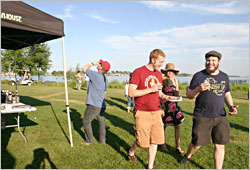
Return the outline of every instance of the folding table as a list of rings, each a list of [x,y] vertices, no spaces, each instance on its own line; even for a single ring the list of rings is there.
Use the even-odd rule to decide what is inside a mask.
[[[4,107],[4,109],[1,109],[1,110],[1,114],[8,114],[17,113],[17,117],[15,117],[15,118],[17,122],[17,124],[13,125],[9,125],[5,126],[6,128],[11,127],[18,127],[18,130],[23,137],[25,141],[25,143],[27,143],[27,139],[21,131],[20,128],[20,113],[35,111],[38,110],[34,107],[29,106],[31,105],[27,105],[23,103],[18,102],[20,103],[14,103],[8,104],[10,103],[5,104],[1,104],[1,108],[2,108],[3,105]]]

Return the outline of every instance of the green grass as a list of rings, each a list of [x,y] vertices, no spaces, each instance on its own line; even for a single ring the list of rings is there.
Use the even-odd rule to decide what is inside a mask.
[[[21,114],[21,128],[28,140],[26,144],[23,138],[17,130],[17,128],[8,128],[1,131],[1,169],[21,169],[30,168],[35,169],[44,168],[49,169],[53,168],[66,169],[144,169],[147,164],[148,154],[147,149],[141,149],[136,152],[138,160],[138,164],[129,164],[126,152],[135,140],[133,127],[134,121],[132,113],[126,113],[126,104],[127,100],[124,96],[124,90],[117,88],[108,89],[106,99],[107,106],[106,113],[106,131],[107,145],[102,145],[98,144],[98,122],[96,119],[92,122],[95,144],[90,146],[84,146],[80,144],[84,139],[84,130],[81,123],[86,106],[86,90],[79,91],[74,88],[68,88],[73,142],[74,146],[71,147],[69,141],[69,134],[65,102],[64,87],[42,86],[18,86],[21,102],[37,107],[37,111]],[[232,91],[232,95],[235,96],[234,103],[240,106],[238,115],[234,116],[228,116],[231,127],[231,144],[226,146],[226,154],[223,168],[228,169],[249,169],[249,100],[247,100],[247,92],[243,91],[241,93]],[[213,168],[213,144],[203,147],[192,156],[192,160],[186,167],[180,166],[179,162],[183,156],[175,153],[174,131],[174,127],[167,127],[166,132],[166,142],[168,147],[168,151],[158,151],[156,157],[154,169],[209,169]],[[182,108],[186,120],[181,126],[181,145],[185,152],[191,139],[192,119],[192,114],[194,105],[194,101],[185,99],[179,104]],[[2,89],[14,90],[15,87],[6,84],[2,84]],[[10,121],[14,115],[1,115],[9,123],[14,123]],[[185,96],[185,90],[181,90],[181,95]]]

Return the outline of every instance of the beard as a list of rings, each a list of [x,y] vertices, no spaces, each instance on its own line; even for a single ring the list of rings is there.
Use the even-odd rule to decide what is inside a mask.
[[[209,65],[211,64],[205,64],[206,69],[209,73],[213,73],[218,69],[219,65],[219,63],[217,64],[212,64],[215,66],[213,68],[209,68]]]

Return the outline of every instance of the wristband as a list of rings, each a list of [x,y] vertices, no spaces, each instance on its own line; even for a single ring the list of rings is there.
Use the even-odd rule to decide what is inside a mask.
[[[90,64],[92,67],[94,65],[92,61]]]

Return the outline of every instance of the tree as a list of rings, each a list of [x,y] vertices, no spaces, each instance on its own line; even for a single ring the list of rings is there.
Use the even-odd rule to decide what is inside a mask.
[[[80,63],[77,63],[75,70],[75,72],[81,71],[81,68]]]
[[[73,79],[75,74],[75,72],[73,68],[71,67],[66,73],[67,80],[68,79]]]
[[[38,81],[40,78],[40,74],[46,72],[51,66],[51,62],[50,58],[49,58],[51,54],[50,49],[47,44],[41,43],[42,44],[37,44],[32,47],[28,47],[18,50],[16,50],[16,57],[17,55],[16,62],[16,68],[19,69],[26,69],[30,70],[32,74],[34,73],[38,73]],[[1,50],[1,64],[2,68],[1,71],[4,72],[11,72],[11,70],[14,70],[14,50]],[[17,72],[20,76],[24,73],[22,72]]]
[[[9,76],[11,72],[14,71],[14,67],[15,65],[14,61],[15,55],[15,51],[13,50],[1,50],[1,72],[5,73],[9,73]],[[24,51],[22,50],[16,50],[16,68],[19,69],[24,69],[25,67],[24,61],[25,55]],[[18,72],[16,73],[20,76],[24,73],[20,72]]]
[[[42,44],[37,44],[32,47],[27,47],[25,50],[25,51],[27,54],[26,61],[25,59],[25,64],[29,69],[32,73],[37,73],[38,75],[38,80],[40,80],[40,76],[41,74],[46,72],[51,66],[51,62],[52,62],[49,57],[50,57],[51,54],[49,46],[47,44],[41,43]]]

